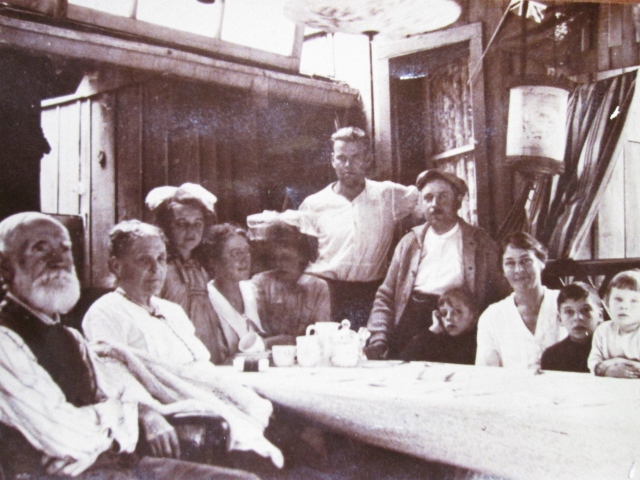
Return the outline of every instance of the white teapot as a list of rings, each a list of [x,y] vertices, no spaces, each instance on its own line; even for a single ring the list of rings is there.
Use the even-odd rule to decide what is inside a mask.
[[[330,359],[332,364],[339,367],[353,367],[357,365],[359,361],[363,356],[363,349],[370,334],[366,328],[361,328],[357,333],[349,328],[350,324],[349,320],[342,320],[341,327],[332,337],[332,350]]]
[[[318,341],[320,345],[321,357],[320,365],[325,366],[331,365],[330,359],[332,353],[333,337],[344,325],[336,322],[318,322],[308,326],[306,330],[306,336],[314,335],[318,337]],[[348,324],[347,329],[350,324],[347,319]]]

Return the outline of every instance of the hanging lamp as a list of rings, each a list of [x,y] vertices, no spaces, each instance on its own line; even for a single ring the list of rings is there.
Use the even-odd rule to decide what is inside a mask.
[[[521,20],[521,39],[520,78],[512,84],[509,90],[509,100],[506,148],[506,162],[511,168],[534,176],[564,173],[564,157],[566,145],[566,121],[568,105],[569,89],[563,82],[551,76],[526,76],[527,56],[527,34],[526,21],[531,6],[528,0],[516,2],[520,10]],[[537,1],[532,3],[538,5]]]

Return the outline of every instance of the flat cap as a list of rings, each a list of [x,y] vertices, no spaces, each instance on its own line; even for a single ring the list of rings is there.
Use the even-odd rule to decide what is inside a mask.
[[[424,171],[418,175],[416,182],[417,189],[421,190],[430,182],[436,180],[442,180],[451,185],[458,194],[463,196],[468,193],[468,188],[465,181],[454,174],[436,169],[430,169]]]

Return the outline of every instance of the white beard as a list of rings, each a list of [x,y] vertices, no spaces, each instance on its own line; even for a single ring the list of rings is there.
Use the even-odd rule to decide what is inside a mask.
[[[62,314],[66,313],[72,309],[79,299],[80,295],[80,286],[74,267],[70,270],[60,269],[52,270],[48,270],[35,280],[31,285],[27,286],[22,282],[27,278],[18,271],[14,281],[14,285],[22,284],[20,289],[23,293],[23,300],[35,309],[45,312],[53,312]]]

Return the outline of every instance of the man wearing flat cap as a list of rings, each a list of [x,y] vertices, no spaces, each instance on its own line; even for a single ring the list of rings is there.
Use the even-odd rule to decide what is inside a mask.
[[[396,249],[385,279],[377,292],[368,327],[372,334],[366,352],[369,359],[396,358],[412,337],[428,328],[440,295],[452,288],[466,288],[473,296],[480,311],[489,304],[502,298],[508,293],[508,287],[501,270],[499,245],[484,230],[470,225],[460,218],[457,213],[468,190],[466,183],[454,174],[434,169],[420,173],[415,183],[420,191],[420,206],[427,223],[414,228],[402,238]]]

